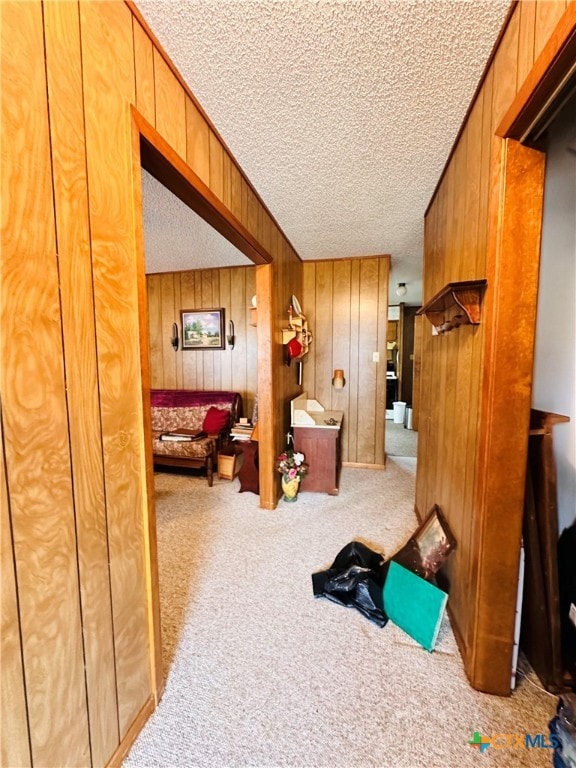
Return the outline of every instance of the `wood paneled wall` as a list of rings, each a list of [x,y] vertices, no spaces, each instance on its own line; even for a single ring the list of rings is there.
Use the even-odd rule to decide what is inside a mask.
[[[142,338],[140,319],[145,314],[140,177],[131,113],[133,104],[274,260],[274,264],[258,268],[256,292],[266,300],[258,330],[258,379],[261,418],[266,419],[261,463],[267,468],[263,503],[273,507],[278,497],[273,461],[285,421],[285,403],[294,390],[279,362],[278,332],[286,300],[302,286],[298,257],[130,3],[118,1],[46,2],[1,2],[2,148],[1,380],[3,444],[2,501],[2,765],[103,765],[120,761],[129,741],[152,708],[162,684],[154,585],[156,581],[153,541],[149,451],[144,426],[148,381],[142,382],[142,369],[147,372],[148,344]],[[202,357],[204,384],[226,378],[225,368]],[[218,304],[244,302],[221,275]],[[203,277],[199,286],[184,283],[179,289],[205,298]]]
[[[147,275],[151,384],[155,388],[178,388],[238,391],[242,395],[245,415],[251,416],[258,384],[257,328],[250,325],[249,303],[256,292],[256,266],[184,271],[173,273]],[[225,310],[225,333],[228,334],[228,323],[232,319],[235,329],[235,345],[232,351],[227,343],[224,350],[179,351],[175,353],[170,343],[173,322],[177,322],[181,333],[180,309],[221,308]]]
[[[521,449],[528,430],[529,387],[521,377],[531,358],[530,325],[535,305],[535,288],[531,277],[523,276],[524,262],[537,258],[518,241],[518,247],[504,265],[489,257],[491,243],[496,243],[501,222],[501,184],[505,163],[501,139],[495,138],[496,128],[566,9],[566,2],[537,1],[517,3],[425,217],[424,302],[449,282],[487,277],[488,287],[480,327],[466,326],[442,336],[432,337],[430,324],[424,320],[419,426],[419,442],[416,507],[421,516],[436,503],[445,511],[459,545],[447,569],[451,588],[449,606],[469,677],[475,686],[494,693],[507,693],[509,686],[523,488],[520,470],[526,461]],[[488,350],[514,348],[517,362],[509,365],[499,380],[501,395],[509,398],[510,407],[498,424],[489,425],[489,392],[484,368],[494,360]],[[490,501],[483,491],[487,476],[509,472],[510,483],[500,499]],[[502,452],[481,457],[481,444],[490,429],[499,433],[502,447],[509,445],[508,461],[502,461]],[[512,304],[521,280],[524,297],[515,311],[505,312],[504,307]],[[526,216],[538,218],[537,196],[527,205]],[[489,591],[486,586],[496,580],[501,588]],[[525,409],[526,423],[517,429]],[[496,553],[492,547],[497,537],[499,542]],[[530,295],[530,307],[523,299]],[[517,276],[505,282],[504,276]]]
[[[303,366],[303,386],[309,396],[318,400],[326,409],[343,410],[342,459],[347,464],[383,468],[385,461],[386,371],[389,256],[304,262],[304,284],[301,304],[314,338]],[[340,367],[345,373],[346,385],[341,391],[332,387],[333,370]],[[373,362],[373,352],[379,352],[380,363]]]

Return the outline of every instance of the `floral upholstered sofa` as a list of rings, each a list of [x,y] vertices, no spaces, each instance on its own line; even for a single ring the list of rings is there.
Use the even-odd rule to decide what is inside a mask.
[[[237,392],[184,390],[180,389],[152,389],[151,400],[154,466],[163,465],[182,467],[205,467],[209,487],[213,485],[213,469],[216,462],[218,450],[229,443],[231,426],[238,421],[242,414],[242,396]],[[177,436],[182,433],[182,440]]]

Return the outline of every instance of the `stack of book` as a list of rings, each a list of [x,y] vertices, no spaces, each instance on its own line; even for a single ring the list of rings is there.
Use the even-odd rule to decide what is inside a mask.
[[[249,423],[242,423],[238,422],[231,428],[230,434],[233,440],[240,441],[248,441],[252,438],[253,426]]]
[[[206,432],[199,430],[193,430],[183,428],[160,434],[159,438],[161,441],[186,442],[197,440],[206,436]]]

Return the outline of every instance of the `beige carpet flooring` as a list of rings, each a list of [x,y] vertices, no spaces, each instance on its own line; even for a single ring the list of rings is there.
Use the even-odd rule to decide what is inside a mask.
[[[399,424],[395,423],[391,420],[386,420],[385,435],[385,442],[386,452],[388,456],[408,457],[417,458],[418,433],[413,430],[406,429],[403,424]]]
[[[341,547],[355,538],[391,556],[416,526],[413,510],[415,459],[389,459],[387,471],[343,469],[340,496],[301,492],[296,503],[281,502],[275,511],[261,510],[256,495],[238,492],[239,481],[216,480],[211,490],[204,479],[166,474],[156,474],[160,584],[167,683],[164,696],[125,760],[124,767],[164,766],[322,768],[465,768],[551,765],[551,749],[489,749],[482,755],[467,743],[475,730],[488,737],[501,733],[546,733],[557,699],[536,687],[539,683],[528,668],[511,698],[501,698],[475,692],[468,683],[448,620],[444,620],[435,652],[429,654],[391,623],[380,629],[355,611],[312,596],[311,573],[328,567]]]

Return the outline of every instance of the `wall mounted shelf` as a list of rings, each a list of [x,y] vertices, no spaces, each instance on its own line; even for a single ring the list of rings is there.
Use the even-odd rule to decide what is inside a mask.
[[[481,303],[487,284],[487,279],[469,281],[453,282],[443,287],[440,291],[418,310],[417,315],[425,315],[431,323],[436,334],[443,334],[464,324],[479,325],[481,316]]]
[[[309,347],[312,337],[311,333],[309,332],[306,317],[302,314],[294,314],[290,311],[289,316],[289,328],[282,328],[282,341],[284,345],[288,344],[292,339],[297,339],[302,347],[302,351],[298,358],[299,360],[308,353]]]

